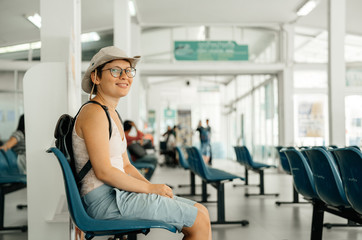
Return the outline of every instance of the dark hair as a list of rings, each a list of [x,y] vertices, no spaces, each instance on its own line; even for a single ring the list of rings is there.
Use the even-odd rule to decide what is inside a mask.
[[[132,127],[132,123],[131,125],[132,121],[126,120],[123,125],[124,129],[124,131],[129,131]]]
[[[24,114],[22,114],[19,119],[17,130],[17,131],[21,131],[25,136],[25,123]]]
[[[103,77],[102,76],[103,71],[102,71],[105,65],[115,60],[111,60],[112,61],[109,61],[97,67],[94,71],[96,70],[97,72],[97,77],[99,78]],[[93,94],[97,94],[97,85],[94,86]],[[132,63],[127,59],[121,59],[124,60],[130,63],[131,68],[132,67]],[[114,59],[116,60],[118,59]]]

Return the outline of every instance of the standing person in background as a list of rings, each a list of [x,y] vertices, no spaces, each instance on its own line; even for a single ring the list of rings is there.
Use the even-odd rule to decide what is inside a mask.
[[[208,132],[207,129],[202,126],[202,123],[200,119],[198,126],[196,130],[197,131],[199,132],[200,142],[200,150],[203,157],[204,162],[207,164],[209,164],[210,156],[210,152],[209,148],[210,148]]]
[[[8,141],[3,144],[0,148],[6,151],[10,149],[12,149],[17,155],[17,162],[20,173],[22,173],[26,174],[26,159],[25,150],[26,152],[25,145],[25,123],[24,114],[22,114],[19,119],[18,126],[16,130],[11,136]]]
[[[209,153],[209,159],[208,164],[211,165],[212,165],[212,155],[211,140],[211,128],[209,124],[209,119],[206,119],[206,126],[205,130],[209,133],[207,134],[208,136]]]

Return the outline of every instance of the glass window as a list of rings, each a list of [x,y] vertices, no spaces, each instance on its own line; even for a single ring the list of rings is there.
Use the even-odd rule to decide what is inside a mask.
[[[348,96],[345,98],[346,116],[346,144],[347,146],[354,145],[361,147],[362,145],[362,95],[351,95],[353,96]]]
[[[294,88],[327,88],[327,84],[328,80],[327,72],[322,70],[295,70],[294,73]]]
[[[294,99],[294,103],[295,143],[299,146],[311,146],[328,145],[328,115],[327,96],[324,94],[301,94],[299,95],[295,95]]]
[[[362,86],[362,67],[356,67],[352,68],[347,68],[346,73],[346,86],[349,87],[353,87]]]

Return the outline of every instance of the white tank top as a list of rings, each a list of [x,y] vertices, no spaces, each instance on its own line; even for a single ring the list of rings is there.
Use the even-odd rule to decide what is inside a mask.
[[[122,139],[120,132],[116,124],[111,117],[112,129],[112,134],[109,143],[109,148],[111,165],[116,168],[124,172],[123,163],[123,159],[122,154],[126,151],[127,147],[127,143],[125,137]],[[76,134],[75,127],[74,126],[72,133],[72,145],[74,154],[76,171],[79,172],[89,159],[89,157],[84,140]],[[98,180],[92,168],[86,175],[81,182],[81,196],[85,195],[96,188],[104,184],[102,181]]]

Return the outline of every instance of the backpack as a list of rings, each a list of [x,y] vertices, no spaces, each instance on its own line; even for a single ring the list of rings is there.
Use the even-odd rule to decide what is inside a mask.
[[[79,173],[76,172],[74,155],[72,145],[72,133],[76,119],[84,105],[91,103],[100,105],[105,112],[109,123],[109,139],[111,138],[112,132],[111,118],[108,111],[108,107],[101,104],[95,101],[89,101],[84,103],[78,111],[76,115],[73,117],[68,114],[64,114],[60,116],[56,125],[54,135],[56,139],[55,144],[58,149],[63,153],[71,167],[74,176],[79,188],[81,181],[86,175],[92,167],[90,160],[88,160]],[[121,118],[117,111],[116,111],[121,121],[122,122]]]

